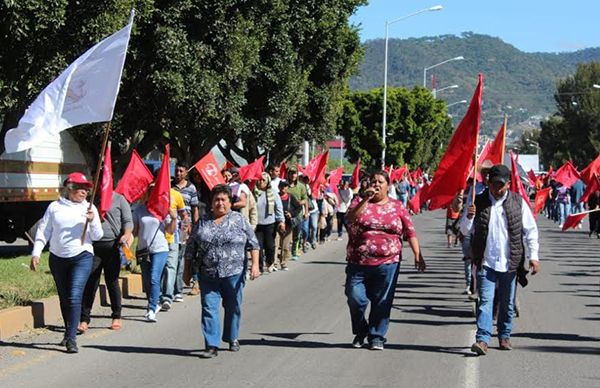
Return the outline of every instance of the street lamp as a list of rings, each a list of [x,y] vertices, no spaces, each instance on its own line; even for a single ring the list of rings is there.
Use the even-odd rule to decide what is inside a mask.
[[[455,85],[448,86],[440,89],[433,89],[433,94],[434,100],[436,97],[438,92],[444,91],[445,90],[458,88],[460,86],[455,84]]]
[[[467,103],[467,100],[460,100],[462,101],[453,102],[455,103],[447,104],[446,107],[448,108],[455,105],[459,104],[463,104]]]
[[[458,57],[451,58],[431,66],[427,67],[424,68],[423,75],[423,87],[426,88],[426,82],[427,84],[426,75],[427,71],[441,65],[452,61],[463,60],[464,60],[464,56],[456,56]]]
[[[386,137],[386,116],[387,94],[387,73],[388,51],[389,26],[400,21],[408,18],[425,12],[442,10],[444,8],[440,5],[436,5],[429,8],[423,9],[396,19],[389,21],[386,20],[385,25],[385,38],[384,61],[384,84],[383,107],[382,130],[382,139],[383,143],[382,156],[382,170],[385,166]]]
[[[600,89],[600,84],[593,84],[593,88]]]

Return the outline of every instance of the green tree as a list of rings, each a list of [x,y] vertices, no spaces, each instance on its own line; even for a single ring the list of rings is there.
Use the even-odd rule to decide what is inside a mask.
[[[558,112],[553,116],[541,123],[540,145],[543,152],[543,159],[546,164],[557,166],[562,164],[567,160],[571,159],[576,166],[583,167],[600,154],[600,91],[591,85],[600,83],[600,62],[593,62],[588,64],[580,64],[575,74],[558,81],[554,96]]]
[[[387,102],[386,165],[392,164],[396,166],[408,163],[411,168],[421,167],[425,169],[436,166],[443,152],[443,148],[452,133],[452,125],[443,101],[435,100],[429,91],[419,86],[410,90],[403,88],[389,88]],[[381,135],[382,117],[382,89],[373,89],[366,92],[355,92],[348,95],[342,106],[343,112],[337,124],[337,130],[344,138],[347,145],[349,160],[356,161],[360,156],[362,165],[368,168],[376,168],[381,166],[381,153],[383,144]]]

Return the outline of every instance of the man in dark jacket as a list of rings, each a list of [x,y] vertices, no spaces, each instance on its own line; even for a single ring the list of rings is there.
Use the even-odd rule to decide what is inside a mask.
[[[477,313],[477,327],[476,340],[470,349],[476,354],[483,355],[487,353],[492,333],[494,296],[497,288],[499,310],[497,320],[497,331],[501,350],[512,350],[511,337],[517,269],[521,266],[529,267],[535,275],[540,269],[538,254],[538,232],[536,222],[528,205],[520,195],[509,191],[510,183],[510,171],[505,165],[495,165],[489,170],[488,189],[476,196],[475,203],[469,206],[461,221],[460,227],[463,235],[473,234],[471,245],[473,262],[477,265],[477,284],[480,301]],[[527,259],[525,257],[524,241],[527,245]]]

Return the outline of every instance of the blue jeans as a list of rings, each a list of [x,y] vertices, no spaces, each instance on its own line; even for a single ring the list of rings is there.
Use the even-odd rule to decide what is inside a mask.
[[[83,293],[92,269],[93,261],[93,254],[87,251],[85,251],[73,257],[65,258],[57,256],[51,253],[49,260],[49,266],[54,279],[59,297],[61,312],[65,326],[65,338],[75,340],[81,313]]]
[[[174,289],[176,281],[178,260],[179,254],[179,245],[177,242],[169,244],[169,249],[166,264],[162,273],[161,284],[161,289],[160,302],[173,302],[174,293]]]
[[[319,212],[317,211],[309,214],[309,229],[308,242],[312,244],[317,242],[318,221],[319,217]]]
[[[224,278],[212,278],[205,276],[200,276],[200,285],[202,308],[202,329],[205,340],[205,346],[218,348],[221,342],[221,339],[225,342],[231,342],[238,339],[241,316],[242,293],[245,282],[244,272],[239,274]],[[224,319],[222,337],[221,337],[220,312],[220,306],[222,303],[224,310]]]
[[[557,202],[558,211],[559,225],[563,225],[566,220],[566,219],[570,213],[569,214],[570,208],[570,204],[561,202]]]
[[[385,337],[389,324],[390,315],[400,264],[395,263],[376,266],[367,266],[348,264],[346,268],[346,274],[345,293],[350,312],[353,334],[363,337],[367,337],[369,342],[385,342]],[[369,318],[367,323],[365,315],[369,302],[371,303]]]
[[[514,299],[516,284],[516,272],[499,272],[482,265],[477,272],[477,284],[480,300],[477,315],[477,325],[476,342],[483,341],[489,344],[491,339],[493,322],[493,314],[494,298],[497,287],[498,289],[497,298],[499,298],[498,303],[497,330],[499,339],[509,339],[512,331],[512,323],[514,312]]]
[[[181,295],[183,292],[184,284],[183,280],[184,264],[184,257],[186,246],[186,244],[179,244],[178,255],[177,267],[175,283],[174,288],[174,295]]]
[[[148,310],[156,311],[158,304],[160,294],[161,276],[166,264],[168,255],[168,251],[162,252],[150,253],[150,262],[145,261],[141,263],[143,285],[148,299]]]

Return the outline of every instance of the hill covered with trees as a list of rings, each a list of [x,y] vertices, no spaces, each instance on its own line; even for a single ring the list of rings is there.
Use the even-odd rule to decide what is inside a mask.
[[[388,77],[388,86],[400,86],[410,88],[423,84],[423,69],[457,56],[464,56],[464,60],[450,62],[427,71],[427,86],[431,89],[431,76],[435,75],[437,89],[456,84],[459,88],[442,91],[436,96],[450,104],[463,100],[470,100],[480,71],[485,75],[484,106],[482,118],[482,133],[492,134],[500,127],[505,113],[509,115],[509,129],[520,129],[539,126],[540,119],[557,111],[553,95],[558,81],[576,72],[577,64],[600,60],[600,48],[592,48],[574,52],[556,53],[529,53],[523,52],[498,38],[465,31],[461,36],[449,35],[431,37],[389,40]],[[364,56],[358,70],[349,82],[352,90],[366,90],[383,85],[384,39],[377,39],[364,42]],[[458,104],[448,108],[449,113],[458,118],[462,117],[468,104]]]

